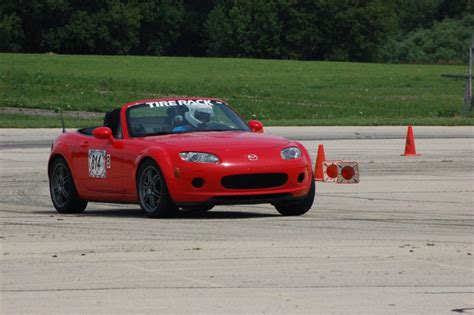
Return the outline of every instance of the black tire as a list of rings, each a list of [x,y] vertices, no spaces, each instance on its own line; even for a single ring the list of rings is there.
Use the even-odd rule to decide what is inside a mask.
[[[181,206],[182,209],[189,212],[205,212],[210,210],[215,207],[213,206],[215,205],[193,205],[191,206]]]
[[[300,200],[290,201],[279,203],[274,205],[277,211],[281,214],[285,216],[296,216],[303,215],[311,209],[315,196],[315,183],[313,178],[312,180],[311,187],[306,197]]]
[[[137,179],[137,192],[141,208],[149,218],[166,218],[173,217],[177,215],[178,208],[172,200],[169,194],[165,179],[156,163],[151,160],[146,160],[139,168]]]
[[[86,208],[89,201],[80,199],[78,196],[72,175],[69,167],[64,158],[59,157],[54,160],[49,173],[49,184],[51,199],[55,208],[58,212],[63,214],[72,213],[82,213]]]

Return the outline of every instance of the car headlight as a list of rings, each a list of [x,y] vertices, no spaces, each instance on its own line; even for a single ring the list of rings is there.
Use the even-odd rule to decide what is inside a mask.
[[[300,158],[301,156],[301,151],[299,148],[295,147],[288,147],[290,148],[283,149],[281,152],[281,156],[284,160],[288,160]]]
[[[210,153],[198,152],[182,152],[178,155],[180,155],[181,159],[188,162],[203,163],[215,163],[213,164],[219,163],[219,158],[216,156]]]

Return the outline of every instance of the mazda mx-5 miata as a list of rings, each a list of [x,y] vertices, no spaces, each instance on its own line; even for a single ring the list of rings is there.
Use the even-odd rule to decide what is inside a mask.
[[[133,102],[106,113],[103,126],[86,128],[61,134],[52,145],[48,166],[51,198],[56,210],[61,213],[76,213],[84,211],[89,201],[119,203],[139,203],[143,211],[150,217],[170,217],[176,215],[179,209],[194,211],[208,211],[216,205],[270,203],[282,214],[291,216],[304,214],[311,208],[315,194],[315,187],[310,156],[305,148],[300,143],[283,138],[264,134],[262,123],[252,120],[247,123],[232,109],[221,100],[208,98],[163,98]]]

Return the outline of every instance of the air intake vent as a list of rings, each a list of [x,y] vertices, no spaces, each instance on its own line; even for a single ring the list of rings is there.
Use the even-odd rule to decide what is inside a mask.
[[[221,183],[224,188],[231,189],[254,189],[271,188],[281,186],[287,182],[288,176],[283,173],[266,173],[262,174],[252,174],[234,175],[226,176],[221,179]]]

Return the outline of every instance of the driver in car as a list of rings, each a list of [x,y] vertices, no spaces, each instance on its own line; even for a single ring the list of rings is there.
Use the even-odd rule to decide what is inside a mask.
[[[184,132],[203,128],[207,124],[211,121],[211,119],[214,115],[212,106],[199,104],[197,105],[192,105],[188,107],[189,110],[184,113],[184,119],[182,116],[178,115],[175,117],[175,121],[181,124],[173,128],[172,132]]]

